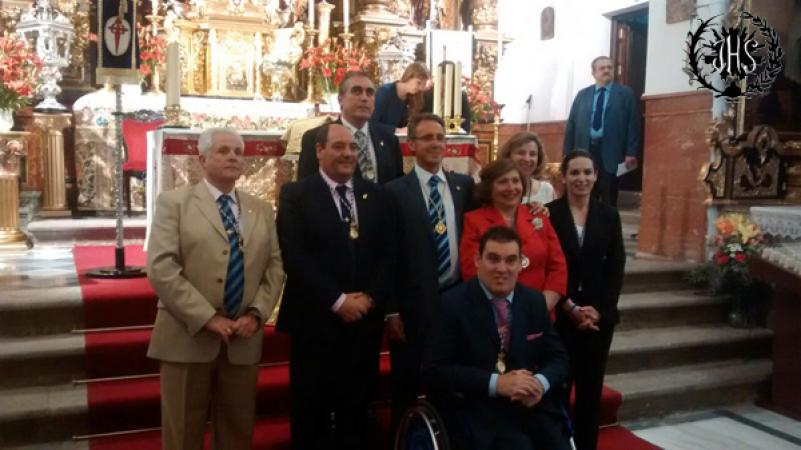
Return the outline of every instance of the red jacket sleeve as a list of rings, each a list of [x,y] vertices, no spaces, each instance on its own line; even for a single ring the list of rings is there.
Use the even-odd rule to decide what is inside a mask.
[[[545,240],[547,243],[547,259],[545,272],[546,278],[542,289],[554,291],[563,296],[566,295],[567,281],[567,269],[565,257],[563,253],[559,239],[548,217],[544,216],[538,216],[543,218],[543,229]]]
[[[460,243],[459,250],[460,267],[462,280],[466,281],[475,276],[477,272],[475,265],[475,256],[478,251],[481,232],[479,224],[481,217],[473,213],[466,213],[464,218],[462,238]]]

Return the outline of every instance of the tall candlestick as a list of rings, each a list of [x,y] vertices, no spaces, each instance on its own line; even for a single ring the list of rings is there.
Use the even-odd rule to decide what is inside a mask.
[[[433,77],[434,77],[433,106],[433,113],[437,115],[442,116],[442,68],[438,66],[434,68],[434,72]]]
[[[343,16],[344,28],[344,32],[347,33],[349,32],[350,20],[350,0],[343,0]]]
[[[452,117],[453,95],[453,77],[454,67],[452,63],[446,63],[445,70],[445,89],[444,112],[444,118],[448,118]]]
[[[314,4],[315,4],[314,0],[308,0],[307,11],[308,23],[309,27],[314,28],[315,21],[314,10]]]
[[[167,47],[167,56],[166,61],[167,69],[166,92],[166,105],[168,106],[180,104],[181,71],[180,60],[180,49],[178,41],[174,41],[169,43]]]
[[[461,91],[462,81],[461,79],[462,75],[462,63],[457,61],[456,66],[454,95],[454,117],[461,117],[462,111]]]

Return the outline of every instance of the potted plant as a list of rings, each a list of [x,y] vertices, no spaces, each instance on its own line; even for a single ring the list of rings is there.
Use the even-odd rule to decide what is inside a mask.
[[[761,307],[761,302],[766,296],[764,291],[765,287],[750,274],[748,267],[752,259],[760,254],[764,238],[758,227],[745,215],[738,213],[727,213],[720,216],[715,222],[716,233],[710,240],[709,245],[714,251],[708,264],[691,272],[689,281],[694,284],[706,284],[714,293],[726,295],[731,301],[731,308],[728,318],[731,325],[737,327],[751,327],[756,326]]]
[[[34,95],[39,85],[39,77],[41,72],[42,64],[38,56],[28,47],[27,42],[16,34],[0,36],[0,78],[2,82],[0,86],[0,131],[9,131],[13,126],[13,113],[28,104],[28,99]]]

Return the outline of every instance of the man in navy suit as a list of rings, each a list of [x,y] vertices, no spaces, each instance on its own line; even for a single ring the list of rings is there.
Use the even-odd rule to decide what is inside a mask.
[[[393,421],[397,423],[404,411],[414,403],[419,389],[419,379],[422,345],[435,303],[441,293],[457,284],[460,272],[458,251],[464,213],[469,207],[474,183],[470,176],[442,170],[445,151],[444,121],[438,116],[430,113],[423,113],[412,117],[408,125],[408,144],[415,156],[415,165],[410,173],[387,184],[386,187],[394,201],[397,214],[397,235],[398,261],[396,302],[388,306],[386,327],[391,351],[393,397]]]
[[[368,181],[383,184],[393,179],[403,176],[403,161],[399,142],[395,134],[395,128],[369,120],[375,108],[375,88],[367,73],[356,71],[346,72],[339,87],[338,99],[340,104],[341,116],[335,123],[343,125],[353,134],[357,147],[357,157],[356,176]],[[318,164],[316,153],[316,137],[320,127],[316,127],[304,133],[301,143],[301,151],[298,162],[298,181],[318,172]]]
[[[461,447],[470,450],[523,450],[544,449],[566,450],[570,448],[565,409],[561,403],[561,389],[569,370],[568,355],[552,325],[543,295],[516,283],[521,268],[520,239],[515,231],[506,227],[492,227],[482,236],[476,257],[477,277],[445,293],[439,303],[436,320],[432,322],[424,351],[422,376],[430,390],[431,396],[445,417],[449,434],[457,439]]]
[[[627,168],[636,167],[638,154],[641,144],[641,135],[637,102],[631,89],[627,86],[613,83],[613,63],[609,57],[599,56],[592,61],[592,74],[597,83],[579,91],[571,107],[566,127],[563,148],[564,154],[577,149],[582,149],[590,152],[600,168],[598,180],[595,185],[594,195],[611,205],[616,206],[618,190],[618,165],[624,161]]]
[[[324,124],[318,131],[316,144],[319,171],[302,180],[283,186],[280,195],[277,228],[287,279],[276,328],[290,335],[291,438],[293,450],[343,449],[367,449],[368,407],[378,376],[378,360],[385,307],[394,291],[394,214],[390,200],[379,186],[353,176],[357,162],[357,147],[349,130],[343,124]]]

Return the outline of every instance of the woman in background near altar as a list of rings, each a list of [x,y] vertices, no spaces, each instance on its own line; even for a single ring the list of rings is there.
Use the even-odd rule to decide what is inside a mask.
[[[524,175],[523,183],[527,185],[527,194],[522,197],[522,204],[529,205],[535,203],[543,205],[554,200],[555,194],[553,186],[547,181],[541,180],[547,161],[542,141],[535,133],[527,132],[519,132],[512,136],[500,149],[499,154],[501,159],[510,159]]]
[[[419,62],[414,62],[406,68],[400,80],[382,85],[375,92],[375,108],[370,121],[385,124],[404,131],[410,117],[421,112],[424,104],[424,93],[430,86],[431,75],[425,65]]]
[[[561,171],[565,181],[566,195],[548,205],[551,221],[560,241],[568,265],[568,281],[567,296],[558,303],[556,327],[570,353],[571,369],[564,401],[568,403],[571,385],[575,385],[574,438],[577,450],[592,450],[596,449],[605,368],[615,326],[619,321],[617,305],[622,286],[626,258],[619,213],[615,208],[590,196],[599,174],[591,154],[581,149],[567,153],[562,163]]]
[[[480,237],[492,226],[506,226],[515,230],[522,240],[521,257],[522,270],[518,277],[518,283],[543,293],[550,312],[566,291],[567,283],[567,267],[558,238],[546,214],[536,213],[528,206],[521,204],[521,199],[526,193],[526,177],[510,159],[500,159],[485,166],[480,173],[481,181],[474,189],[478,203],[484,206],[476,210],[466,213],[464,217],[463,233],[459,251],[461,274],[464,282],[476,275],[475,257],[478,252]]]

